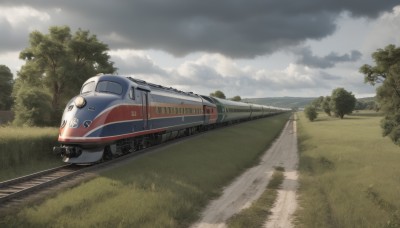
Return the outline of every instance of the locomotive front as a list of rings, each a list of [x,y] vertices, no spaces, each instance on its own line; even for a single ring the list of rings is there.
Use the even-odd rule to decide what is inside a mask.
[[[131,118],[131,109],[136,106],[125,102],[130,95],[130,88],[128,80],[122,77],[107,75],[93,77],[87,80],[82,87],[79,95],[71,99],[68,103],[64,111],[59,131],[59,136],[58,141],[62,144],[58,147],[54,147],[54,152],[61,154],[64,162],[71,163],[91,163],[96,162],[102,159],[105,149],[117,139],[115,136],[122,133],[118,131],[119,127],[114,125],[115,122],[119,123]],[[129,116],[125,115],[129,112]]]

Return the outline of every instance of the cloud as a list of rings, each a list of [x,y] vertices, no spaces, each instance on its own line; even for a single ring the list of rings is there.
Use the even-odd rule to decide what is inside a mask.
[[[132,74],[153,75],[157,75],[164,76],[168,74],[168,71],[156,65],[152,59],[144,52],[140,51],[128,50],[123,50],[113,50],[109,52],[111,59],[115,64],[114,64],[118,69],[118,74]]]
[[[0,15],[0,29],[2,33],[0,45],[0,52],[11,52],[20,51],[26,47],[27,47],[29,40],[29,33],[35,30],[42,30],[46,31],[52,22],[51,20],[51,16],[48,12],[43,12],[33,7],[24,5],[20,6],[8,5],[4,5],[0,2],[0,12],[2,12]]]
[[[362,56],[361,52],[354,50],[351,51],[350,54],[346,54],[340,55],[334,52],[332,52],[327,55],[323,57],[319,57],[314,55],[313,54],[310,47],[305,47],[297,49],[293,52],[297,55],[298,55],[297,64],[299,64],[315,68],[330,68],[334,67],[337,63],[350,62],[354,62],[359,60]]]
[[[396,7],[390,12],[385,13],[375,21],[373,22],[370,30],[366,37],[365,46],[366,52],[370,53],[374,52],[379,48],[383,48],[390,44],[395,44],[396,46],[400,46],[400,5]]]
[[[74,29],[81,28],[88,29],[106,43],[113,49],[124,49],[128,48],[162,50],[177,56],[182,56],[195,52],[219,53],[234,58],[249,58],[274,52],[288,46],[295,46],[309,39],[318,40],[331,35],[336,29],[336,19],[340,13],[345,11],[356,17],[376,18],[380,13],[392,9],[398,1],[390,0],[381,1],[371,0],[359,1],[331,0],[323,1],[317,0],[281,1],[235,0],[204,1],[190,0],[152,0],[108,1],[102,0],[92,1],[57,1],[51,0],[35,1],[16,0],[0,3],[4,7],[28,7],[30,12],[40,12],[40,14],[32,14],[33,21],[25,21],[30,27],[38,23],[42,26],[68,24]],[[9,48],[10,43],[2,42],[0,49]],[[23,36],[27,39],[29,30],[25,28]],[[12,38],[7,34],[5,40],[12,43]],[[0,28],[3,32],[4,22]]]
[[[125,66],[124,71],[127,74],[149,82],[163,85],[169,87],[173,87],[185,91],[191,91],[195,93],[207,95],[216,90],[222,90],[229,98],[238,95],[245,97],[286,96],[300,94],[307,96],[318,96],[328,90],[332,90],[335,84],[341,83],[344,79],[333,74],[301,65],[291,63],[284,70],[277,70],[257,69],[245,66],[240,66],[232,59],[219,54],[204,54],[193,60],[187,60],[178,66],[167,70],[157,64],[147,55],[139,51],[119,50],[119,65]],[[136,63],[132,65],[132,56],[134,56]],[[111,56],[114,58],[115,53]]]

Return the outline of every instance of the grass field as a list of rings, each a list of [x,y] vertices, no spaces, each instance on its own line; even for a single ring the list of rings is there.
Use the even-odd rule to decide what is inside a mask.
[[[297,213],[297,227],[344,227],[400,227],[400,147],[396,146],[387,138],[382,137],[379,123],[381,118],[374,113],[362,113],[346,116],[343,120],[328,117],[321,113],[315,122],[309,122],[301,113],[298,123],[300,158],[300,209]]]
[[[39,205],[30,205],[18,212],[0,219],[0,226],[23,227],[121,227],[186,227],[197,220],[201,211],[209,201],[222,193],[222,188],[229,183],[238,175],[246,169],[258,163],[260,156],[280,133],[290,114],[285,114],[264,119],[244,123],[230,127],[209,132],[184,142],[172,145],[162,149],[157,153],[150,153],[131,161],[127,164],[105,172],[101,173],[99,177],[72,189],[67,190],[44,202]]]
[[[59,144],[57,142],[58,128],[26,128],[4,127],[0,127],[0,181],[9,179],[56,166],[61,164],[61,158],[52,153],[52,146]]]

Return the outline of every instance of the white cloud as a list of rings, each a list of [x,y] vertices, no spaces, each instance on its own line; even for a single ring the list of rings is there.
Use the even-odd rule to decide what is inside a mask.
[[[118,66],[123,65],[125,72],[143,80],[164,85],[168,87],[172,87],[186,91],[191,91],[201,94],[208,94],[217,90],[222,90],[229,98],[238,95],[246,97],[287,96],[318,96],[332,90],[337,82],[344,81],[341,77],[316,69],[301,65],[290,63],[283,70],[269,70],[261,68],[257,69],[253,67],[247,66],[240,67],[235,60],[231,59],[219,54],[204,54],[193,60],[186,60],[176,67],[168,69],[162,67],[153,61],[153,60],[146,52],[129,50],[120,50],[112,52],[113,59],[118,58]]]
[[[400,5],[393,8],[392,12],[387,12],[385,13],[375,21],[372,24],[368,34],[366,37],[365,46],[366,51],[371,53],[376,51],[379,48],[383,48],[390,44],[395,44],[396,46],[400,46]]]
[[[108,52],[115,63],[115,65],[118,69],[118,74],[124,74],[131,75],[129,74],[150,75],[157,75],[162,76],[167,74],[167,70],[162,69],[161,67],[155,64],[153,60],[149,57],[145,51],[141,51],[126,49],[119,49]]]
[[[50,20],[50,16],[48,13],[39,11],[34,8],[26,6],[18,7],[14,7],[0,6],[0,12],[3,12],[0,16],[4,18],[10,23],[12,27],[24,26],[26,25],[25,23],[30,21],[33,20],[38,20],[42,22],[48,21]]]
[[[1,65],[5,65],[10,69],[14,76],[15,78],[18,70],[19,72],[21,65],[25,62],[21,60],[19,58],[19,52],[2,52],[4,53],[0,53],[0,63]]]

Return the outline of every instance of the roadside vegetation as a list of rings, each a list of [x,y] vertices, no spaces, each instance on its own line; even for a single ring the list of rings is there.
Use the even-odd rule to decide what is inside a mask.
[[[230,183],[237,176],[248,168],[258,163],[261,156],[280,133],[288,119],[290,113],[253,121],[222,129],[209,132],[182,143],[178,143],[161,149],[156,153],[149,153],[128,162],[124,165],[103,172],[98,177],[71,189],[64,191],[37,205],[30,205],[16,213],[3,217],[0,221],[0,226],[19,227],[31,226],[36,227],[60,226],[67,227],[172,227],[187,227],[198,219],[201,211],[211,199],[215,198],[221,194],[223,187]]]
[[[318,116],[318,113],[316,108],[314,107],[316,106],[309,105],[311,106],[307,106],[304,110],[305,115],[310,121],[314,121]]]
[[[329,116],[337,117],[343,119],[345,115],[351,114],[356,108],[357,100],[351,92],[347,91],[343,88],[337,88],[332,91],[331,96],[327,96],[325,97],[321,96],[315,99],[312,103],[305,107],[304,111],[306,116],[310,121],[314,121],[318,116],[318,110],[325,112]]]
[[[383,49],[379,49],[371,55],[376,65],[370,65],[366,64],[360,67],[360,72],[364,74],[364,81],[374,86],[377,85],[376,94],[376,99],[379,105],[379,110],[384,113],[384,117],[381,122],[381,127],[383,130],[383,135],[389,137],[392,141],[394,143],[400,146],[400,89],[399,85],[400,73],[400,47],[397,47],[392,44],[387,46]]]
[[[52,153],[52,147],[57,144],[58,129],[54,128],[27,128],[5,127],[0,127],[0,181],[2,181],[24,175],[56,166],[61,164],[61,158]]]
[[[10,110],[11,106],[12,106],[13,102],[11,95],[13,87],[14,80],[13,79],[13,74],[12,74],[10,69],[5,65],[0,65],[0,110]],[[1,121],[0,119],[0,123],[1,125]]]
[[[307,121],[304,113],[299,113],[298,129],[300,160],[299,168],[300,178],[299,199],[300,203],[296,218],[298,227],[379,227],[400,227],[400,203],[399,199],[400,183],[400,152],[398,147],[390,142],[390,139],[382,137],[379,122],[382,117],[374,111],[362,112],[353,114],[342,120],[331,118],[321,112],[318,121],[314,122]]]
[[[255,228],[262,227],[268,217],[271,213],[271,210],[276,199],[278,195],[278,190],[281,186],[284,179],[284,167],[276,167],[271,179],[268,184],[265,191],[263,193],[250,207],[243,210],[229,219],[227,223],[229,228],[244,228],[242,227],[251,228]]]

